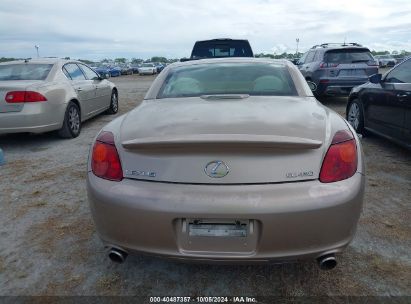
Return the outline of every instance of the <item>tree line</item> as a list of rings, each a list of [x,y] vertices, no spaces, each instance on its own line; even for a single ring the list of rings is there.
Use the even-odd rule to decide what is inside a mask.
[[[165,57],[159,56],[154,56],[148,59],[134,58],[129,59],[122,57],[113,59],[105,58],[99,62],[108,63],[123,64],[129,62],[133,64],[140,64],[146,62],[152,62],[171,63],[179,61],[179,59],[170,59]],[[284,52],[280,54],[272,53],[274,54],[267,53],[263,53],[255,54],[255,57],[260,58],[285,59],[291,59],[300,58],[304,53],[299,52],[297,53],[290,53]],[[372,55],[391,55],[395,58],[402,58],[407,57],[411,55],[410,51],[403,50],[399,51],[395,50],[391,52],[389,51],[379,51],[371,50]],[[27,59],[27,58],[0,57],[0,62],[4,62],[16,60]],[[77,59],[80,61],[90,65],[94,64],[95,62],[85,59]],[[69,60],[71,57],[65,57],[63,58]]]

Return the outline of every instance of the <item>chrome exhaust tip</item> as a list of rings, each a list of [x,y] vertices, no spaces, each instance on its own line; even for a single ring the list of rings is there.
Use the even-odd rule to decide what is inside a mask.
[[[119,264],[124,263],[126,259],[128,254],[125,252],[121,250],[115,248],[111,248],[108,255],[111,261]]]
[[[325,255],[318,258],[317,259],[318,264],[320,269],[325,270],[330,270],[336,267],[337,265],[337,261],[334,254],[327,254],[329,255]]]

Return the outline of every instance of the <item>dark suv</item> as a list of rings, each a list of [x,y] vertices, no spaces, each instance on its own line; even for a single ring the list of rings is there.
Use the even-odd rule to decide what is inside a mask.
[[[248,40],[239,40],[233,39],[226,38],[222,39],[216,39],[200,41],[197,41],[194,46],[191,55],[190,60],[208,58],[236,57],[254,57],[251,47]]]
[[[316,96],[327,95],[348,95],[353,87],[367,82],[369,76],[378,73],[378,64],[371,54],[369,49],[356,43],[338,44],[325,43],[320,45],[313,46],[309,51],[302,56],[298,63],[298,66],[305,79],[313,82],[317,85]]]

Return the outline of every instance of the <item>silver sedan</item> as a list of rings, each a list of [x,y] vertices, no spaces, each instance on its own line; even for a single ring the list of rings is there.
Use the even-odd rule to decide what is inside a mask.
[[[102,112],[113,114],[118,113],[118,91],[114,84],[110,82],[83,63],[76,61],[57,59],[38,59],[15,61],[0,64],[0,134],[25,132],[36,133],[58,130],[58,134],[64,138],[71,138],[76,137],[80,134],[82,122]]]
[[[142,103],[135,109],[105,126],[97,136],[92,148],[88,166],[88,196],[97,230],[105,245],[109,248],[109,256],[113,261],[122,262],[129,253],[146,253],[176,259],[241,263],[291,261],[302,259],[318,259],[321,268],[330,269],[336,265],[335,254],[341,252],[352,241],[362,209],[365,175],[361,144],[355,132],[345,119],[318,102],[298,69],[291,62],[251,58],[228,58],[191,61],[170,65],[156,78]]]

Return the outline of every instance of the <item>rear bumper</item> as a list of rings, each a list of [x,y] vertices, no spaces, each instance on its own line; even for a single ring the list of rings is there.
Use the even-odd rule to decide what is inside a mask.
[[[106,246],[119,248],[128,252],[146,253],[171,258],[205,261],[264,262],[286,261],[318,257],[323,255],[342,251],[353,238],[362,208],[365,177],[357,172],[352,178],[332,184],[322,184],[318,180],[283,184],[253,185],[191,185],[150,182],[126,179],[120,182],[112,182],[99,178],[88,172],[87,185],[89,201],[97,231]],[[249,229],[247,237],[190,236],[187,230],[190,219],[219,219],[224,223],[228,218],[248,222]]]
[[[156,71],[139,71],[139,74],[146,75],[151,75],[156,73]]]
[[[319,95],[340,96],[348,96],[351,91],[353,87],[364,84],[368,81],[368,79],[358,80],[340,80],[324,79],[320,79],[320,80],[318,84],[316,93]]]
[[[43,103],[26,103],[20,112],[14,112],[0,113],[0,134],[13,133],[22,133],[26,132],[33,133],[41,133],[61,129],[64,118],[66,104],[60,104],[56,105],[45,102]]]

